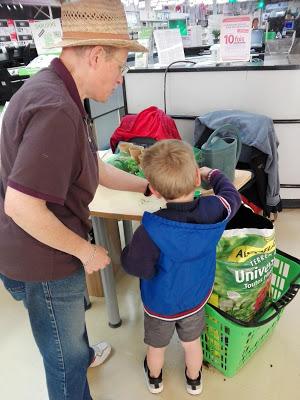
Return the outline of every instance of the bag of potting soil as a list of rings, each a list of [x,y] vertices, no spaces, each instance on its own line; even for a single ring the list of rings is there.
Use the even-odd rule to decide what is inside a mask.
[[[269,294],[271,283],[272,271],[275,258],[275,251],[276,249],[273,224],[267,219],[261,216],[255,214],[248,208],[242,205],[240,209],[232,220],[228,224],[217,246],[217,253],[216,274],[213,292],[210,298],[209,302],[235,318],[244,321],[249,321],[254,318],[255,314],[264,306],[269,299]]]

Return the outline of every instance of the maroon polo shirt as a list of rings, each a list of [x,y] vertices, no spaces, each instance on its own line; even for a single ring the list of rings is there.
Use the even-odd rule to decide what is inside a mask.
[[[87,238],[90,227],[88,206],[94,196],[98,183],[98,168],[95,144],[77,88],[71,75],[59,59],[54,59],[49,68],[43,70],[27,81],[11,100],[3,118],[1,141],[0,198],[0,273],[15,280],[32,281],[41,281],[61,279],[70,275],[82,266],[77,258],[43,244],[28,234],[17,225],[4,212],[4,200],[7,186],[34,197],[45,200],[48,208],[63,224],[83,238]]]

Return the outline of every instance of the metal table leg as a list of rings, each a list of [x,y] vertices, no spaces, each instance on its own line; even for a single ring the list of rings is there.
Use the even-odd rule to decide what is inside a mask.
[[[113,273],[112,265],[111,264],[102,270],[100,270],[105,298],[106,302],[106,308],[110,327],[115,328],[120,327],[122,323],[119,313],[118,302],[117,298],[115,285],[115,281]],[[113,247],[109,242],[104,219],[97,217],[92,217],[92,220],[96,244],[100,245],[104,247],[111,253]]]
[[[132,221],[124,220],[123,221],[123,227],[124,233],[125,245],[128,245],[130,242],[132,238],[133,234]]]
[[[85,291],[84,300],[85,310],[89,310],[90,309],[92,304],[91,303],[87,287],[86,287]]]

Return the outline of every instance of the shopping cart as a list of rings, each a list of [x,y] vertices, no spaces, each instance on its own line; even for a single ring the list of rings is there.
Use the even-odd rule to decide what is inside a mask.
[[[281,38],[270,40],[266,40],[265,45],[265,50],[266,54],[271,54],[269,55],[278,54],[290,54],[292,48],[295,40],[296,35],[296,31],[294,31],[291,36],[287,36],[283,38]]]

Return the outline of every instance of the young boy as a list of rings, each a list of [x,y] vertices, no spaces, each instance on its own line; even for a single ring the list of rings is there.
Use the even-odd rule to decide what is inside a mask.
[[[240,196],[230,181],[218,170],[212,170],[206,167],[199,169],[195,160],[192,148],[186,143],[176,140],[163,140],[145,150],[142,162],[142,168],[149,183],[150,189],[154,196],[166,199],[166,207],[152,214],[145,212],[140,227],[135,231],[131,244],[122,251],[122,265],[128,273],[140,278],[141,295],[144,307],[144,324],[145,334],[144,341],[148,346],[147,354],[143,364],[148,388],[151,393],[158,393],[163,390],[162,371],[165,350],[171,339],[176,328],[185,353],[185,366],[186,388],[189,394],[200,394],[202,390],[201,370],[203,357],[200,337],[205,325],[203,308],[211,294],[214,281],[216,261],[216,246],[229,219],[233,217],[240,205]],[[201,178],[209,181],[213,188],[215,195],[194,199],[195,188],[201,184]]]

